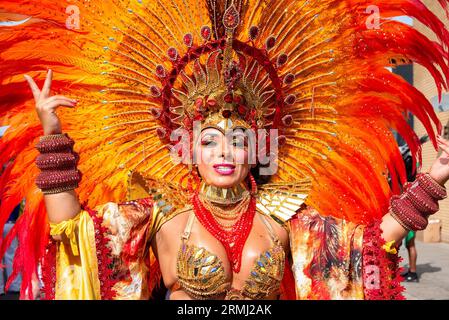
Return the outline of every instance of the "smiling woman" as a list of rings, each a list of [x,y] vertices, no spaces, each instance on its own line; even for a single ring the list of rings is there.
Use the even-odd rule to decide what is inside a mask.
[[[202,131],[200,143],[201,147],[195,149],[198,153],[197,159],[199,159],[198,170],[203,180],[209,185],[213,184],[218,187],[223,188],[230,188],[241,183],[247,177],[250,167],[248,154],[249,154],[247,138],[243,133],[238,133],[230,135],[229,132],[226,137],[222,131],[214,128],[207,128]]]
[[[425,229],[428,217],[438,210],[438,201],[447,196],[444,185],[449,178],[449,142],[439,136],[441,127],[430,104],[417,90],[386,69],[392,56],[423,65],[432,73],[438,90],[448,89],[449,77],[448,55],[449,33],[441,22],[420,0],[272,0],[211,0],[134,1],[74,0],[68,8],[62,1],[1,0],[0,11],[4,21],[20,21],[0,27],[0,124],[10,126],[0,141],[0,164],[15,159],[0,177],[0,228],[12,208],[24,197],[27,205],[15,228],[1,244],[0,257],[15,234],[20,242],[15,261],[16,274],[22,272],[21,298],[70,299],[150,299],[162,282],[169,299],[402,299],[397,268],[397,245],[409,231]],[[391,129],[399,133],[411,148],[414,164],[419,158],[419,140],[402,116],[410,110],[424,125],[433,143],[443,151],[428,173],[418,173],[416,181],[400,189],[407,175]],[[432,41],[406,24],[388,19],[404,13],[430,27],[439,41]],[[39,292],[35,275],[40,264],[45,287]],[[367,8],[377,11],[376,24],[367,24]],[[449,1],[440,0],[443,9],[448,10]],[[49,66],[46,78],[38,71]]]

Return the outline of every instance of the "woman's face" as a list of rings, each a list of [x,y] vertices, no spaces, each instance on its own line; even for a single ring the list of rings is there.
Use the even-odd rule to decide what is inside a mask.
[[[235,130],[232,134],[224,135],[219,129],[207,128],[201,132],[200,138],[195,146],[196,155],[196,159],[198,166],[198,170],[202,178],[207,184],[222,188],[230,188],[238,184],[244,180],[248,174],[250,167],[248,163],[248,140],[245,134],[242,130]]]

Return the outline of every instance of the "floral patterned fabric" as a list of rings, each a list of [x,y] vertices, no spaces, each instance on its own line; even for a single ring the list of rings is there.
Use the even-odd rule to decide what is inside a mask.
[[[148,198],[121,204],[109,203],[91,210],[82,211],[77,219],[78,227],[73,229],[77,234],[79,256],[75,255],[70,241],[63,241],[56,245],[56,277],[47,276],[45,286],[49,298],[62,299],[149,299],[153,288],[160,283],[160,271],[156,260],[151,251],[149,244],[152,237],[169,216]],[[378,257],[386,254],[382,247],[378,224],[370,228],[330,217],[321,216],[317,211],[309,207],[304,207],[288,222],[296,299],[359,299],[370,298],[379,299],[386,298],[385,288],[397,289],[388,291],[388,299],[400,298],[400,288],[391,284],[395,279],[396,271],[393,261],[387,257],[383,260]],[[365,256],[364,246],[371,249],[366,252],[366,264],[363,260]],[[364,234],[367,229],[370,235],[369,240]],[[373,268],[373,259],[379,264]],[[381,266],[378,261],[385,261]],[[48,249],[49,254],[55,251]],[[379,272],[371,272],[377,268]]]

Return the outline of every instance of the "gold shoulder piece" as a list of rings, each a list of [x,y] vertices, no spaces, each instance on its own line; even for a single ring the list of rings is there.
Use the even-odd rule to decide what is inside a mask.
[[[145,198],[151,197],[151,195],[148,190],[146,186],[146,183],[142,175],[137,172],[129,172],[128,184],[127,201],[130,201]]]
[[[294,216],[299,208],[303,205],[311,188],[311,179],[304,179],[294,183],[270,183],[259,187],[258,195],[257,208],[259,211],[271,217],[279,223],[283,224]]]
[[[145,177],[138,172],[133,172],[129,174],[128,185],[128,193],[127,195],[128,201],[144,198],[151,198],[155,201],[164,200],[164,208],[168,204],[176,210],[184,208],[185,206],[189,204],[189,197],[186,191],[185,191],[179,186],[171,183],[148,178]]]
[[[157,203],[156,207],[155,205],[154,215],[153,219],[154,219],[152,231],[153,235],[154,235],[160,230],[163,225],[178,215],[185,212],[192,210],[192,206],[186,206],[180,209],[174,209],[172,206],[169,211],[163,210],[163,207],[160,211],[159,208],[159,203]]]
[[[144,198],[151,198],[154,202],[154,206],[152,226],[152,235],[154,235],[162,226],[164,224],[179,214],[192,209],[189,205],[188,194],[179,187],[169,183],[146,178],[136,171],[129,174],[128,185],[128,192],[127,197],[128,201],[138,200]]]

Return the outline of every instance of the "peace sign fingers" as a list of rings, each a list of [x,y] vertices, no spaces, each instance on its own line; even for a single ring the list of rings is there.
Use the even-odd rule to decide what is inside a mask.
[[[28,83],[30,87],[34,98],[36,103],[39,101],[40,96],[41,92],[39,88],[33,79],[33,78],[28,75],[24,75],[24,76]]]
[[[77,101],[61,95],[50,96],[52,81],[52,70],[48,70],[44,84],[41,91],[33,79],[27,75],[24,76],[28,83],[34,96],[36,111],[41,122],[45,135],[61,133],[61,122],[55,110],[60,106],[73,108],[77,103]]]
[[[51,87],[52,81],[52,77],[53,73],[51,69],[49,69],[47,73],[46,79],[42,88],[41,94],[41,98],[47,98],[50,94]]]
[[[36,103],[40,100],[43,99],[48,98],[50,94],[52,81],[52,77],[53,73],[51,69],[49,69],[47,73],[47,75],[41,91],[38,86],[35,82],[33,78],[28,75],[24,75],[24,76],[28,83],[31,89]]]

